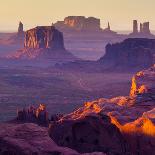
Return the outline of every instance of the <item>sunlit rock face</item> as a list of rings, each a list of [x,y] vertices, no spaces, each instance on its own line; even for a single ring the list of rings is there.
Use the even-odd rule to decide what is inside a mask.
[[[124,154],[124,155],[129,153],[128,147],[126,142],[121,134],[119,130],[115,125],[111,124],[110,117],[107,116],[99,113],[92,115],[84,116],[79,119],[70,118],[63,118],[59,121],[57,123],[53,123],[50,125],[49,132],[50,136],[59,146],[63,146],[71,148],[81,153],[102,152],[109,154]]]
[[[101,63],[110,66],[108,67],[118,68],[133,69],[131,70],[138,69],[138,70],[141,69],[147,68],[153,65],[154,59],[153,61],[153,56],[155,53],[155,40],[151,39],[148,39],[132,38],[131,39],[127,39],[124,41],[120,43],[112,44],[108,44],[106,47],[106,54],[98,61]]]
[[[45,49],[47,48],[59,50],[63,50],[64,49],[64,45],[63,34],[56,29],[55,28],[54,26],[39,26],[30,30],[26,31],[25,36],[25,42],[24,46],[27,48],[45,48]]]

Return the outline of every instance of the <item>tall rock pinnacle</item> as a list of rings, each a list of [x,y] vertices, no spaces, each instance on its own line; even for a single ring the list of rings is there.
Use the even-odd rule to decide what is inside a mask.
[[[23,24],[20,20],[18,30],[18,34],[17,34],[19,38],[23,37],[24,35]]]

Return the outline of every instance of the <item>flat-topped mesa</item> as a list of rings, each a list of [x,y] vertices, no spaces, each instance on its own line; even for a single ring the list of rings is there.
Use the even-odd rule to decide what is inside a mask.
[[[62,50],[66,49],[64,47],[64,43],[63,36],[62,32],[58,31],[54,26],[38,26],[35,28],[31,29],[27,31],[26,31],[25,35],[25,39],[24,46],[26,48],[38,49],[39,48],[47,49],[58,50]]]
[[[82,29],[85,30],[100,30],[100,19],[95,18],[93,17],[89,17],[87,18],[83,16],[68,16],[70,17],[66,17],[64,20],[64,24],[65,24],[71,27],[75,27],[74,28],[82,30]]]
[[[94,18],[96,17],[89,17],[87,18],[83,16],[69,16],[65,18],[64,21],[58,21],[57,23],[53,24],[60,29],[65,30],[74,30],[78,31],[76,30],[81,31],[99,31],[101,30],[100,25],[100,19]]]

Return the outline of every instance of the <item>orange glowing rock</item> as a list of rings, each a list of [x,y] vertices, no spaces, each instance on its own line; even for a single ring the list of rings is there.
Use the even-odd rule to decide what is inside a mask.
[[[139,89],[138,88],[138,93],[141,94],[146,93],[148,89],[147,88],[145,85],[141,85]]]
[[[137,92],[137,88],[136,79],[134,76],[132,79],[132,83],[131,87],[130,94],[131,97],[135,96]]]
[[[141,77],[144,76],[144,72],[142,71],[138,72],[136,75],[137,77]]]
[[[119,128],[122,133],[133,134],[133,133],[144,134],[146,135],[155,137],[155,126],[152,121],[148,118],[144,117],[142,117],[138,119],[133,122],[127,123],[123,125],[120,124],[116,118],[110,115],[110,112],[109,115],[111,119],[111,123],[115,125]]]
[[[36,117],[38,117],[40,113],[40,112],[45,111],[46,111],[46,106],[44,104],[40,104],[36,111]]]

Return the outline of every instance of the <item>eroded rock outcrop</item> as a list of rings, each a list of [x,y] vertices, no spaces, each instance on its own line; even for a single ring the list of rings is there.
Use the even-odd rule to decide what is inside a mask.
[[[112,68],[137,69],[142,69],[147,68],[153,65],[154,60],[153,56],[155,53],[155,40],[151,39],[142,39],[138,38],[134,39],[130,38],[132,39],[127,39],[124,41],[120,43],[112,44],[108,44],[106,47],[106,53],[99,61],[100,63],[110,67]]]
[[[17,117],[15,121],[17,120],[18,122],[25,123],[23,122],[36,123],[42,125],[47,126],[49,122],[48,113],[46,109],[46,105],[42,104],[40,104],[38,108],[36,108],[33,106],[31,106],[28,108],[27,109],[25,108],[21,110],[17,110]]]

